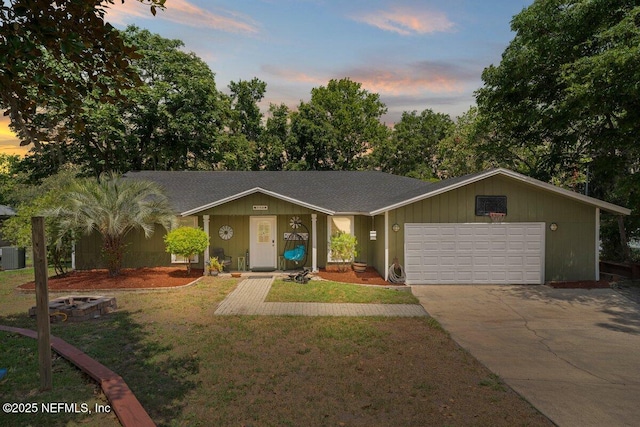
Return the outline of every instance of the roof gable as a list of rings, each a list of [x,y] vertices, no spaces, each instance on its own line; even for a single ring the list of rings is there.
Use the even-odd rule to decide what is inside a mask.
[[[497,168],[486,171],[441,181],[433,184],[427,192],[412,198],[382,208],[371,212],[373,216],[387,211],[401,207],[451,191],[496,175],[504,176],[550,192],[564,196],[602,209],[612,213],[627,215],[631,214],[631,210],[626,208],[555,186],[504,168]]]

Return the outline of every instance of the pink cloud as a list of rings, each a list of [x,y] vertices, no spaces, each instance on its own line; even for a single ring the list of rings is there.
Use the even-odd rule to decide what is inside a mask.
[[[365,68],[358,68],[350,70],[347,75],[355,81],[362,83],[363,87],[372,92],[391,95],[407,95],[427,93],[459,93],[463,91],[464,87],[463,81],[452,73],[438,67],[423,67],[418,64],[406,67],[398,66],[392,69],[378,68],[373,69]]]
[[[353,17],[354,20],[359,21],[386,31],[395,32],[402,35],[408,35],[425,34],[437,32],[449,31],[453,29],[454,25],[447,17],[444,13],[434,11],[416,10],[406,7],[396,7],[389,10],[382,10],[364,13]]]
[[[352,80],[361,83],[362,87],[373,93],[396,96],[403,95],[418,95],[428,93],[461,93],[464,89],[463,79],[457,77],[455,72],[445,67],[419,63],[403,67],[398,66],[394,69],[376,68],[355,68],[338,73],[324,74],[320,73],[312,74],[290,69],[285,69],[273,66],[264,66],[262,70],[276,77],[290,82],[312,84],[314,87],[327,84],[330,79],[348,77]]]
[[[316,85],[325,85],[329,79],[323,76],[310,74],[292,69],[284,69],[276,66],[266,65],[262,67],[265,72],[273,76],[290,82],[301,83],[310,83]]]
[[[239,34],[256,34],[260,31],[258,25],[249,17],[232,11],[222,10],[215,13],[194,5],[186,0],[172,0],[167,2],[165,11],[158,9],[155,17],[151,14],[149,6],[134,0],[129,0],[122,4],[117,2],[108,9],[106,20],[112,23],[124,25],[132,22],[132,18],[160,19],[192,27],[210,29]]]

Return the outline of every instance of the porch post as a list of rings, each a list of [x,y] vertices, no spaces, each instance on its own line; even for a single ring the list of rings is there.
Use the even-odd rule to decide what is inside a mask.
[[[206,249],[205,247],[203,265],[206,266],[209,261],[210,255],[210,215],[203,215],[203,228],[207,236],[207,241],[208,243]],[[205,271],[206,273],[206,269],[205,267]]]
[[[385,231],[384,236],[384,257],[385,263],[384,267],[385,271],[384,276],[386,282],[389,278],[389,216],[388,211],[385,211],[384,216],[384,227]]]
[[[313,213],[315,214],[311,214],[312,222],[312,272],[318,272],[317,257],[317,241],[318,243],[317,234],[317,214]]]

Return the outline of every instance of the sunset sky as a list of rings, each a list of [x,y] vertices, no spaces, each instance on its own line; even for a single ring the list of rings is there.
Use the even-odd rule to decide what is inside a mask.
[[[378,93],[390,111],[383,119],[389,124],[397,121],[403,111],[430,109],[456,117],[474,104],[473,92],[481,86],[481,73],[486,66],[499,63],[501,54],[514,35],[509,26],[513,16],[531,4],[534,0],[352,0],[348,1],[332,0],[166,0],[167,9],[152,17],[148,7],[136,1],[128,0],[123,4],[116,0],[106,19],[119,29],[131,23],[167,38],[183,40],[186,51],[192,51],[208,63],[215,75],[218,89],[226,92],[230,81],[249,80],[256,76],[268,84],[263,104],[264,110],[272,103],[284,103],[294,108],[301,100],[309,101],[311,88],[326,85],[330,79],[348,77],[362,84],[368,91]],[[0,153],[23,153],[4,116],[0,122]]]

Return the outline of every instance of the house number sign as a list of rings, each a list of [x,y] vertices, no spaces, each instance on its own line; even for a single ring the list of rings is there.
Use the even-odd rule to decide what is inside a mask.
[[[256,211],[267,211],[268,209],[268,205],[253,205],[253,210]]]

